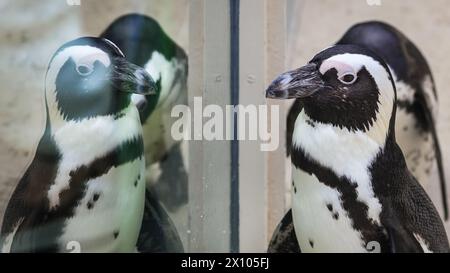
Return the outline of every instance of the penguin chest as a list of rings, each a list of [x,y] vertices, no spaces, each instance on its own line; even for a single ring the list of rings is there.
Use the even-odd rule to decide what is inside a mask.
[[[423,131],[419,126],[416,118],[413,113],[409,113],[404,109],[400,108],[397,112],[396,127],[396,135],[400,146],[404,154],[408,168],[422,185],[426,187],[436,166],[435,154],[433,142],[431,133]]]
[[[417,91],[409,85],[401,81],[396,80],[397,94],[397,105],[396,126],[395,128],[397,141],[402,150],[405,157],[408,168],[422,185],[426,187],[432,176],[431,174],[436,166],[435,154],[433,138],[430,130],[426,131],[421,128],[420,122],[414,112],[407,109],[410,108],[414,109],[413,105],[415,101],[414,95]],[[422,83],[422,88],[425,96],[429,102],[430,110],[435,118],[437,115],[437,102],[433,94],[433,83],[431,77],[427,76]]]
[[[360,232],[352,227],[352,221],[348,216],[347,212],[343,209],[341,201],[341,195],[338,191],[327,186],[319,181],[315,176],[293,167],[292,211],[295,230],[298,241],[302,252],[366,252],[365,244],[361,236]]]
[[[133,161],[112,168],[104,175],[91,180],[87,182],[86,190],[84,196],[74,210],[74,215],[70,219],[66,220],[62,235],[58,241],[65,252],[73,250],[69,247],[75,245],[75,250],[83,252],[131,252],[135,250],[136,243],[140,229],[144,210],[145,184],[144,176],[145,164],[143,158],[138,158]]]

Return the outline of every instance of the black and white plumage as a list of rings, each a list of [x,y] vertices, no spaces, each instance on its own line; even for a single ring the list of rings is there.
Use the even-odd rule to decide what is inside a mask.
[[[431,183],[431,173],[437,163],[445,219],[448,219],[448,210],[445,177],[440,147],[436,129],[436,123],[438,108],[436,89],[431,71],[425,58],[418,49],[403,33],[386,23],[374,21],[353,25],[336,44],[354,44],[368,48],[384,59],[392,72],[397,91],[396,139],[405,155],[408,168],[423,187]],[[295,233],[283,234],[275,232],[269,247],[270,252],[297,252],[299,247],[289,248],[292,244],[287,241],[296,241]],[[292,135],[296,118],[302,109],[301,101],[296,100],[289,111],[287,121],[287,151],[289,157]],[[290,210],[280,224],[293,225],[290,221]],[[278,229],[285,230],[293,229],[286,226],[279,226]]]
[[[384,59],[390,68],[393,75],[397,90],[397,104],[396,135],[400,146],[405,156],[408,167],[416,178],[423,186],[429,184],[433,168],[437,162],[445,220],[448,219],[448,211],[446,182],[440,146],[436,127],[438,112],[438,99],[435,85],[431,70],[425,58],[416,46],[402,33],[392,26],[381,22],[373,21],[355,25],[343,35],[338,44],[355,44],[368,48]]]
[[[269,87],[266,94],[268,98],[283,99],[294,98],[300,100],[302,109],[295,121],[291,147],[291,158],[293,166],[292,216],[297,239],[302,252],[367,252],[379,250],[383,252],[449,252],[448,241],[442,221],[428,196],[408,169],[400,147],[396,143],[395,121],[397,107],[395,83],[389,68],[380,57],[368,49],[354,45],[337,45],[320,52],[304,67],[282,74]]]
[[[187,105],[187,87],[188,59],[185,51],[168,36],[158,22],[149,16],[138,14],[128,14],[118,18],[100,35],[112,41],[122,50],[129,61],[142,66],[155,80],[158,87],[157,96],[134,96],[133,99],[138,107],[143,125],[145,153],[148,167],[147,183],[155,192],[168,209],[174,212],[187,203],[187,168],[186,147],[181,142],[175,141],[171,135],[171,127],[175,119],[171,117],[172,108],[176,105]]]
[[[145,182],[144,178],[145,162],[143,154],[142,129],[138,112],[131,100],[132,93],[147,95],[155,93],[156,85],[145,70],[127,61],[120,50],[111,42],[105,39],[89,37],[83,37],[67,43],[60,47],[53,56],[48,67],[45,84],[46,125],[33,160],[15,190],[7,206],[1,231],[1,252],[63,252],[72,250],[72,247],[78,245],[81,252],[130,252],[135,250],[144,211]]]

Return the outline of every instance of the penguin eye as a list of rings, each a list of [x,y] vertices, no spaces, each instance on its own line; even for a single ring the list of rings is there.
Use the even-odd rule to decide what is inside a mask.
[[[93,68],[90,66],[83,64],[82,65],[78,65],[76,68],[77,73],[82,76],[86,76],[90,75],[93,71]]]
[[[339,76],[339,81],[340,81],[345,84],[348,85],[353,84],[356,80],[357,79],[356,75],[355,75],[351,73],[347,73],[345,74],[340,77]]]

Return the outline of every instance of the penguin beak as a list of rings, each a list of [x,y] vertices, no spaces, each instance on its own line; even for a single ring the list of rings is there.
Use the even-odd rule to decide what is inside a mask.
[[[266,91],[266,98],[278,99],[282,99],[305,98],[311,96],[319,90],[326,87],[316,64],[311,63],[299,68],[282,74],[276,79],[272,82]]]
[[[118,88],[120,91],[143,95],[152,95],[156,94],[157,88],[156,84],[152,78],[149,74],[145,69],[134,64],[126,60],[125,58],[120,57],[115,59],[114,64],[114,68],[112,79],[115,83],[119,85]]]

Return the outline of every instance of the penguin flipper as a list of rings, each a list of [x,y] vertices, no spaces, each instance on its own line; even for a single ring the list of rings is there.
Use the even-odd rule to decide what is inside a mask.
[[[423,249],[421,247],[419,243],[413,235],[405,229],[402,226],[396,219],[388,224],[385,223],[389,239],[389,243],[390,245],[389,249],[391,253],[423,253]]]
[[[57,245],[55,240],[54,231],[61,224],[58,218],[50,222],[46,221],[49,214],[48,207],[46,204],[46,197],[43,193],[42,189],[47,181],[52,181],[52,176],[56,171],[56,166],[55,162],[57,157],[53,153],[53,146],[44,140],[41,140],[34,159],[19,182],[12,195],[9,201],[4,216],[0,236],[0,252],[57,252]],[[2,249],[7,243],[8,247]],[[46,153],[40,152],[44,150]],[[42,181],[45,183],[38,183]]]
[[[278,225],[274,232],[268,247],[268,253],[301,253],[301,251],[297,239],[295,232],[292,216],[292,209],[290,209],[285,215],[281,221]]]
[[[439,215],[430,198],[414,176],[405,168],[406,171],[398,173],[398,181],[402,181],[397,185],[391,185],[389,191],[396,193],[380,199],[383,207],[383,210],[380,216],[381,224],[387,231],[390,244],[390,250],[394,252],[422,253],[425,252],[448,253],[450,249],[444,225]]]
[[[137,243],[137,251],[145,253],[183,253],[184,249],[180,238],[175,226],[169,216],[153,194],[148,190],[146,190],[144,215],[139,236]]]
[[[389,238],[389,242],[390,246],[389,249],[391,253],[422,253],[424,252],[418,241],[416,239],[412,234],[404,229],[399,223],[395,224],[393,223],[386,227]]]

